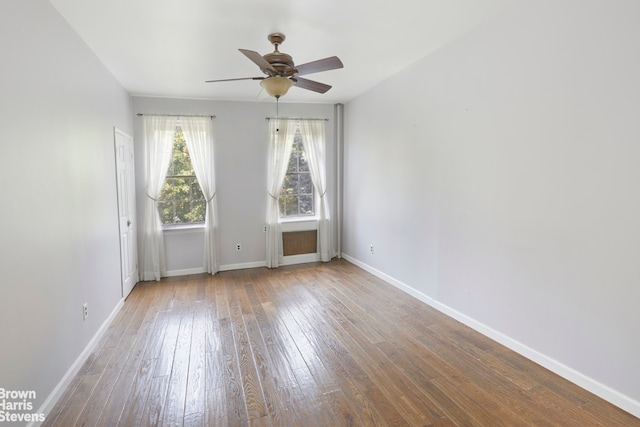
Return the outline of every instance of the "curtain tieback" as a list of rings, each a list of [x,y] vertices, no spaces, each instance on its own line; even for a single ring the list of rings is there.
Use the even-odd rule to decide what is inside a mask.
[[[319,195],[320,198],[324,197],[327,191],[326,189],[322,194]]]
[[[275,200],[278,200],[278,197],[277,197],[270,192],[268,192],[268,195]]]
[[[158,202],[158,199],[152,197],[147,193],[145,193],[148,198],[156,202]]]
[[[216,195],[217,194],[217,190],[216,192],[214,192],[212,196],[207,200],[206,201],[207,204],[211,202]]]

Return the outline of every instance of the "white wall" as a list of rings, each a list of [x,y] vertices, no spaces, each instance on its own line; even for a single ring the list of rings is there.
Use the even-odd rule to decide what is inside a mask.
[[[266,176],[268,136],[268,123],[265,117],[274,117],[276,113],[276,102],[237,102],[139,97],[133,97],[134,114],[143,113],[215,115],[214,124],[215,161],[219,218],[219,261],[222,269],[229,269],[265,265],[265,235],[263,230],[266,214]],[[198,230],[164,232],[168,275],[202,272],[203,260],[203,232]],[[331,207],[335,218],[335,169],[334,106],[330,104],[291,104],[280,101],[279,112],[280,117],[328,118],[327,127],[327,177]],[[144,202],[144,146],[143,117],[134,118],[134,136],[136,163],[137,207],[139,216],[143,216]],[[256,95],[260,86],[255,82],[234,82],[238,84],[256,84]],[[237,243],[241,244],[242,251],[237,252],[235,248]],[[139,237],[139,249],[143,245]]]
[[[640,412],[640,334],[640,261],[640,56],[640,3],[632,0],[549,0],[521,3],[485,25],[407,69],[346,105],[344,237],[344,255],[477,327],[639,416]],[[375,244],[374,254],[369,253],[369,244]]]
[[[43,403],[121,300],[121,293],[113,127],[132,133],[132,115],[129,96],[49,3],[44,0],[3,0],[0,4],[0,157],[0,181],[2,185],[0,208],[0,387],[12,390],[35,390],[34,412]],[[83,322],[81,305],[89,303],[89,318]]]

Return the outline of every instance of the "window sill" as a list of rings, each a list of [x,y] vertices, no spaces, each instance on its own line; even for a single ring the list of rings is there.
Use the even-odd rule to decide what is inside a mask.
[[[317,226],[318,218],[316,217],[299,217],[293,218],[288,218],[280,219],[281,228],[283,232],[301,231],[316,230]]]
[[[162,226],[163,232],[189,231],[198,231],[204,229],[204,223],[196,223],[194,224],[182,224],[164,225]]]

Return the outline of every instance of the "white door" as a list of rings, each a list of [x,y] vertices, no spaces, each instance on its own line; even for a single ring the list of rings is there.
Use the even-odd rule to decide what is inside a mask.
[[[133,146],[133,141],[132,137],[115,128],[115,145],[119,225],[120,237],[122,293],[123,298],[127,297],[138,280],[136,231],[135,196],[135,184]]]

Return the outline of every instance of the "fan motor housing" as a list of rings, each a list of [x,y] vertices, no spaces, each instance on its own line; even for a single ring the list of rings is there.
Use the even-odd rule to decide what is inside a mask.
[[[293,60],[291,56],[282,52],[277,51],[263,55],[263,58],[273,66],[277,70],[281,73],[286,73],[289,69],[293,69],[294,65]]]
[[[263,55],[263,58],[273,67],[277,70],[279,75],[290,75],[294,73],[294,63],[291,56],[278,50],[279,45],[283,43],[286,38],[283,33],[273,33],[268,35],[268,39],[275,48],[274,52]]]

